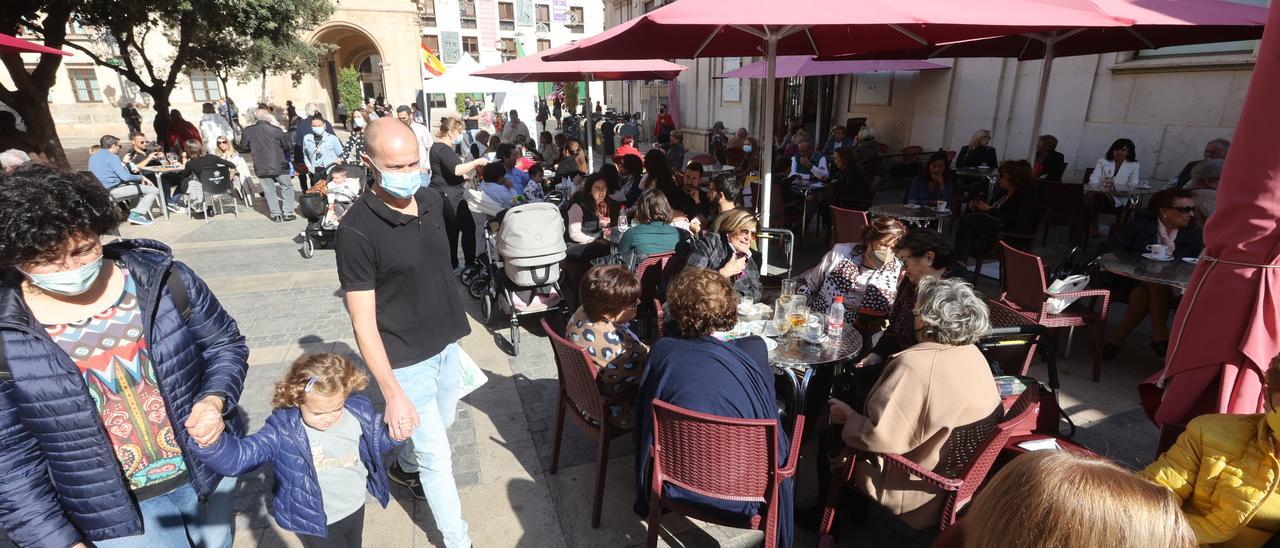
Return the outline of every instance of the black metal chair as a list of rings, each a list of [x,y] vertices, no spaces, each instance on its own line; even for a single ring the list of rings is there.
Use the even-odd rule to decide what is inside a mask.
[[[203,197],[200,202],[188,201],[187,211],[188,217],[192,216],[193,210],[198,207],[204,208],[205,214],[205,223],[209,222],[208,212],[216,203],[218,215],[224,213],[225,198],[230,198],[234,215],[238,220],[238,203],[231,194],[232,184],[229,167],[218,166],[202,169],[197,176],[197,181],[201,186]]]

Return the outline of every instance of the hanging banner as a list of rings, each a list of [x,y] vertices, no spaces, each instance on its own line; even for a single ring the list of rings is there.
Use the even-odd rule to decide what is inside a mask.
[[[439,36],[440,48],[440,57],[443,62],[451,65],[457,63],[461,58],[462,54],[462,50],[460,34],[455,31],[441,31]]]
[[[495,50],[498,43],[498,25],[497,2],[476,2],[476,15],[479,34],[479,45],[482,53],[487,50]]]
[[[516,0],[515,8],[516,10],[516,25],[520,27],[531,27],[535,26],[535,10],[533,0]]]
[[[552,12],[552,21],[556,23],[565,23],[567,20],[568,5],[567,0],[552,0],[551,10]]]

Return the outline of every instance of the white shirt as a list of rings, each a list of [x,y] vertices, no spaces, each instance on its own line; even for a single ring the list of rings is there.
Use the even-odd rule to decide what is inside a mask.
[[[419,148],[419,163],[421,172],[429,172],[430,168],[429,159],[429,151],[433,143],[433,139],[429,130],[425,125],[413,121],[410,126],[418,140]]]
[[[1104,185],[1106,177],[1111,177],[1116,190],[1126,192],[1135,189],[1139,184],[1139,175],[1140,167],[1137,161],[1124,161],[1117,171],[1114,161],[1100,158],[1095,165],[1094,170],[1090,176],[1089,185],[1096,188],[1100,188]],[[1120,206],[1126,204],[1127,198],[1116,197],[1115,206]]]
[[[221,116],[215,113],[204,114],[198,126],[207,154],[217,154],[217,137],[224,137],[229,141],[233,140],[234,133],[228,122]]]
[[[827,167],[826,159],[818,154],[815,154],[811,160],[810,174],[817,179],[825,179],[830,175]],[[799,175],[803,178],[809,178],[799,172],[799,155],[792,158],[791,165],[790,175],[793,176]]]
[[[527,140],[532,139],[527,125],[522,121],[508,121],[504,127],[500,137],[502,142],[510,143],[515,141],[516,135],[524,135]]]

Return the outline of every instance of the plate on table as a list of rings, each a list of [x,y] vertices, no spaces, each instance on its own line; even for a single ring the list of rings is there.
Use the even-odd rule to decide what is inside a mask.
[[[1200,258],[1196,257],[1184,257],[1180,260],[1188,264],[1194,265],[1198,264]]]
[[[771,338],[767,337],[762,337],[763,340],[767,348],[767,352],[771,352],[775,351],[778,346],[777,342]]]
[[[922,206],[918,204],[905,204],[905,207],[909,209],[915,210],[916,209],[920,209]]]
[[[1172,256],[1165,256],[1157,255],[1153,253],[1143,253],[1142,257],[1146,259],[1155,261],[1164,262],[1172,261],[1175,258]]]
[[[942,215],[946,215],[951,213],[951,210],[948,208],[940,209],[934,208],[930,208],[934,213]]]

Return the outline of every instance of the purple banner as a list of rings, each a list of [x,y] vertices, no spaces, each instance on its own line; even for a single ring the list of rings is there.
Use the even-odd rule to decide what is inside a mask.
[[[567,20],[568,5],[567,0],[552,0],[551,9],[552,13],[551,16],[554,23],[565,23]]]

